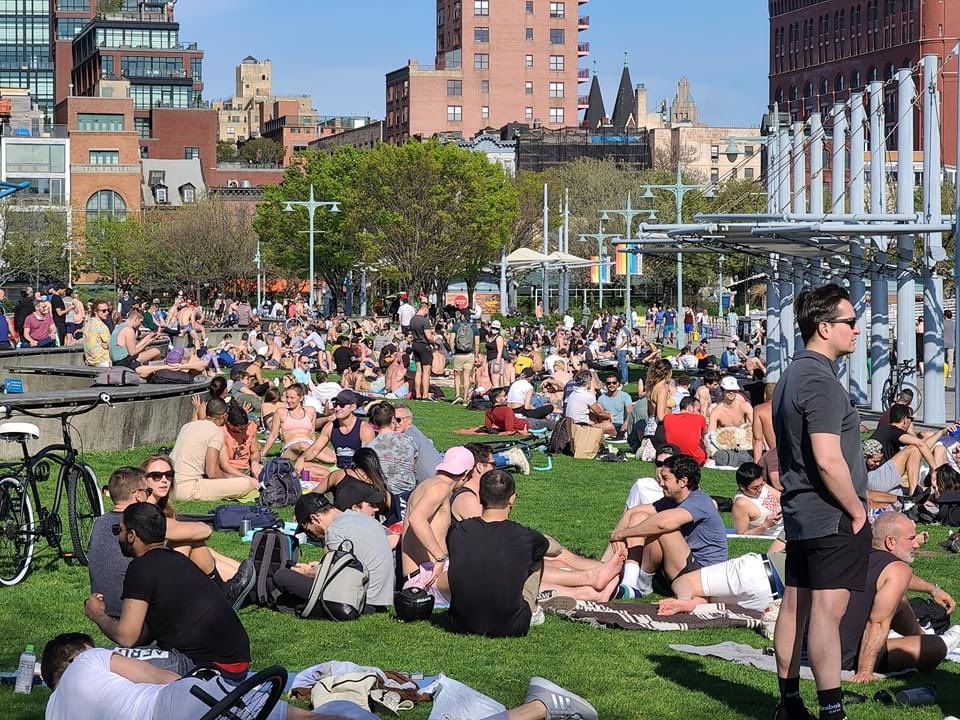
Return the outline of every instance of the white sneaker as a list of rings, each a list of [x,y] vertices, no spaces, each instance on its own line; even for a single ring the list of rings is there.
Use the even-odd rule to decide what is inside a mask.
[[[508,460],[510,464],[518,469],[525,476],[530,474],[530,469],[529,462],[523,450],[518,447],[511,447],[502,453]]]
[[[597,720],[599,714],[587,701],[571,692],[541,677],[533,677],[530,681],[526,698],[526,702],[537,700],[543,703],[546,707],[548,720]]]
[[[535,612],[532,614],[530,624],[531,627],[535,626],[539,626],[545,623],[545,615],[543,609],[538,605]]]
[[[949,652],[960,646],[960,625],[952,625],[943,633],[940,636],[947,648],[948,652]]]

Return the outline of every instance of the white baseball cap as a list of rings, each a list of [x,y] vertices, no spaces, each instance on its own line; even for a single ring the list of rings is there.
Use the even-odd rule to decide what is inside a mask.
[[[728,375],[722,378],[720,385],[721,389],[728,391],[739,391],[740,387],[738,381],[733,377]]]

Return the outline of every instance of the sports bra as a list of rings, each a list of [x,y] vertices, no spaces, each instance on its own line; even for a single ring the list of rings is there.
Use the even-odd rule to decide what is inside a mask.
[[[295,431],[302,430],[313,433],[314,429],[313,423],[306,408],[300,407],[304,415],[301,419],[293,416],[289,409],[281,422],[281,430],[284,436],[286,436]]]

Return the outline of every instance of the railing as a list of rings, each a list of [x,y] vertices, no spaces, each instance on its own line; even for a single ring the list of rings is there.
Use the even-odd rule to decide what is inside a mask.
[[[9,59],[0,60],[0,70],[16,71],[23,70],[51,70],[55,68],[53,62],[36,59],[24,59],[20,60],[7,60]]]
[[[580,16],[578,19],[578,28],[581,30],[587,30],[590,26],[590,16]]]
[[[174,23],[173,16],[163,12],[134,12],[104,13],[98,12],[95,18],[108,21],[129,22],[168,23]]]
[[[5,123],[2,127],[2,136],[7,137],[40,138],[67,138],[69,135],[67,126],[62,125],[48,125],[41,128],[25,127],[14,127]]]
[[[578,70],[578,80],[583,81],[587,81],[591,79],[590,69],[586,68],[582,68]]]
[[[584,42],[582,43],[578,43],[578,53],[581,55],[585,55],[590,53],[590,42]]]
[[[114,77],[110,79],[128,79],[132,78],[143,79],[159,78],[166,79],[190,79],[191,75],[185,70],[153,70],[149,71],[143,70],[137,70],[133,71],[121,69],[120,77]]]
[[[125,174],[134,173],[138,175],[141,173],[141,165],[92,165],[88,164],[78,165],[75,164],[70,166],[71,173],[76,174]]]
[[[217,170],[272,170],[283,169],[284,165],[269,163],[260,163],[260,164],[240,162],[218,162],[217,166]]]

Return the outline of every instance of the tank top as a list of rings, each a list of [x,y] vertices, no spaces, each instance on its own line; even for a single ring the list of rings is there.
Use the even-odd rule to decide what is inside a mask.
[[[281,429],[285,437],[289,433],[298,430],[305,430],[311,432],[314,430],[313,423],[310,419],[309,414],[301,405],[301,410],[303,413],[303,417],[299,418],[294,417],[291,411],[288,411],[281,423]]]
[[[116,325],[109,338],[109,353],[111,361],[115,362],[123,360],[129,356],[129,353],[125,346],[119,344],[118,337],[120,332],[128,326],[125,321]]]
[[[354,486],[358,486],[363,489],[371,488],[373,486],[347,474],[332,488],[334,505],[343,510],[348,510],[348,507],[340,507],[337,503],[342,492],[348,488]]]
[[[476,496],[476,493],[470,487],[462,486],[453,492],[450,498],[451,508],[453,503],[459,495],[466,493],[472,494]],[[454,517],[455,520],[459,521],[463,519],[459,517]]]
[[[486,344],[486,358],[489,362],[497,359],[498,352],[496,340],[501,336],[498,334],[489,338]]]
[[[851,591],[847,609],[843,616],[840,626],[842,669],[856,669],[862,637],[867,624],[875,597],[878,578],[887,566],[899,560],[896,556],[886,551],[874,549],[869,553],[867,575],[864,591]]]
[[[752,497],[743,493],[738,490],[734,497],[734,503],[741,497],[753,503],[760,513],[758,517],[750,520],[748,527],[751,529],[756,528],[763,524],[770,515],[780,511],[780,505],[768,486],[764,485],[759,497]],[[781,522],[768,529],[764,534],[774,537],[778,535],[782,529],[782,519]]]
[[[361,421],[355,417],[354,427],[347,434],[341,432],[338,424],[334,422],[331,433],[331,443],[335,450],[337,467],[341,469],[347,469],[351,465],[354,453],[362,447],[362,442],[360,437]]]

